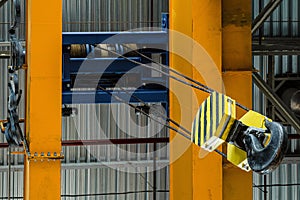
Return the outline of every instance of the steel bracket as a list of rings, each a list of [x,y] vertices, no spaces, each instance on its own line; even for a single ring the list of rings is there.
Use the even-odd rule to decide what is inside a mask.
[[[28,153],[27,154],[27,159],[30,161],[36,161],[34,162],[41,161],[39,162],[47,161],[51,161],[51,160],[53,161],[60,160],[64,159],[64,156],[62,152],[58,153],[59,152],[46,152],[48,153],[40,152],[41,153],[35,152],[30,152]]]

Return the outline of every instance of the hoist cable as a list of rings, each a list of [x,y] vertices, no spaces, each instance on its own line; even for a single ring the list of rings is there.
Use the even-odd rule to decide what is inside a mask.
[[[181,83],[189,86],[202,91],[207,93],[211,93],[208,89],[194,85],[180,79],[165,72],[159,69],[157,69],[151,66],[134,60],[130,59],[127,57],[114,51],[110,50],[109,49],[98,46],[95,48],[98,48],[107,51],[127,60],[135,64],[142,66],[146,68],[151,69],[164,75],[177,81]]]
[[[165,69],[171,71],[176,74],[196,84],[198,85],[195,85],[187,82],[161,70],[146,64],[131,59],[115,51],[105,48],[99,46],[95,47],[108,52],[109,52],[126,60],[135,64],[142,66],[146,68],[151,69],[177,81],[181,83],[191,87],[210,94],[211,93],[216,91],[195,80],[173,69],[171,69],[167,67],[162,64],[158,65]],[[247,111],[251,110],[249,109],[245,106],[237,102],[236,101],[236,105],[242,109],[246,111]],[[148,60],[153,62],[153,60],[155,64],[159,63],[150,58],[144,55]],[[137,53],[141,54],[140,52]]]
[[[109,95],[116,100],[121,103],[123,103],[138,111],[159,124],[165,126],[170,129],[178,133],[184,137],[190,140],[191,139],[190,136],[169,125],[167,125],[161,122],[153,117],[149,114],[143,110],[134,105],[127,102],[118,96],[112,93],[104,88],[100,86],[98,86],[98,88]]]
[[[162,117],[169,122],[170,122],[179,128],[186,133],[186,134],[191,135],[191,132],[184,127],[182,126],[174,120],[168,117],[164,114],[158,110],[157,109],[155,110],[159,112],[155,112],[158,114]],[[120,90],[124,92],[129,96],[131,96],[139,102],[143,104],[143,106],[146,106],[150,108],[150,106],[145,102],[141,99],[133,94],[131,94],[126,90],[121,87],[120,86]]]
[[[120,45],[126,48],[131,51],[133,51],[142,57],[152,62],[169,71],[175,73],[175,74],[180,76],[186,79],[187,80],[192,82],[208,90],[210,93],[214,91],[214,90],[203,84],[183,74],[161,63],[160,63],[149,57],[144,54],[143,54],[138,51],[127,46],[127,45],[122,44]]]
[[[138,107],[130,103],[119,97],[111,92],[100,86],[97,87],[112,97],[116,100],[121,103],[123,103],[140,112],[146,116],[150,119],[160,124],[161,125],[165,126],[170,129],[178,133],[184,137],[189,140],[191,140],[191,133],[185,128],[180,125],[175,121],[167,117],[170,121],[172,123],[176,126],[184,131],[185,133],[169,125],[163,123],[156,119],[146,112]],[[228,157],[223,153],[216,149],[215,152],[226,158]],[[137,98],[139,99],[138,96]]]

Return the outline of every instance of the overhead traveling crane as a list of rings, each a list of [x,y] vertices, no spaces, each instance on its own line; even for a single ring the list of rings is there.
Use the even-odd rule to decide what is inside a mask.
[[[3,129],[10,144],[18,144],[23,142],[26,151],[25,158],[25,199],[59,199],[60,191],[61,129],[61,114],[62,90],[61,86],[62,74],[61,60],[62,56],[61,7],[61,1],[55,0],[48,3],[48,10],[40,9],[44,6],[42,1],[34,0],[27,0],[27,35],[26,64],[23,65],[22,60],[24,55],[20,45],[14,36],[14,31],[16,27],[12,27],[13,64],[10,70],[11,76],[10,89],[11,115]],[[227,149],[227,159],[234,164],[247,171],[252,170],[263,173],[273,170],[283,158],[286,147],[287,138],[280,124],[271,121],[264,116],[249,110],[243,117],[236,117],[235,100],[218,92],[212,92],[209,97],[204,98],[198,94],[199,98],[204,100],[200,107],[193,124],[191,141],[202,148],[201,152],[202,156],[217,149],[225,140],[228,144]],[[192,147],[177,161],[171,164],[171,199],[199,199],[199,194],[196,188],[200,186],[199,191],[204,190],[203,198],[230,199],[227,194],[228,190],[222,183],[234,184],[238,180],[231,181],[227,180],[233,175],[231,169],[227,170],[228,175],[221,171],[223,161],[213,155],[209,155],[201,161],[194,157],[194,152],[199,150]],[[179,9],[182,2],[176,1],[171,1],[171,28],[176,29],[185,33],[201,43],[212,55],[213,59],[217,59],[217,65],[221,66],[220,59],[221,53],[219,48],[221,41],[220,34],[221,2],[197,2],[193,5],[189,2]],[[25,67],[27,71],[27,87],[26,138],[21,137],[20,130],[14,123],[20,123],[16,113],[16,107],[19,102],[15,71]],[[239,31],[248,33],[249,11],[242,10],[239,14],[246,14],[246,23],[242,24],[229,21],[224,16],[223,23],[223,40],[224,45],[232,38],[231,34],[238,34],[240,40],[245,42],[243,52],[249,44],[244,35],[240,35]],[[228,62],[236,62],[238,67],[232,66],[228,67],[229,70],[235,70],[241,66],[245,66],[242,73],[249,77],[249,58],[237,58],[227,53],[234,49],[223,46],[223,65],[227,66]],[[236,4],[234,0],[227,1],[223,4],[224,15],[232,15],[231,11],[242,6],[249,9],[247,2]],[[211,47],[196,35],[205,32],[214,33],[211,37],[216,39]],[[250,80],[234,76],[242,72],[224,74],[225,85],[228,80],[236,79],[240,82],[244,82],[249,86]],[[171,117],[177,120],[179,116],[175,111],[177,106],[171,93]],[[171,59],[171,66],[188,65],[184,61],[174,55]],[[207,172],[209,166],[214,176],[204,181],[202,175]],[[185,171],[189,182],[181,181],[186,179],[180,173],[182,169],[182,161],[185,161]],[[235,86],[231,85],[226,88],[228,93],[234,96],[242,91],[231,91]],[[172,41],[171,34],[171,48],[177,48],[176,40]],[[202,13],[195,12],[189,13],[190,9],[194,12],[196,8],[203,8]],[[245,95],[249,96],[249,88],[243,88]],[[39,51],[45,44],[48,48],[43,52]],[[204,22],[199,29],[194,27],[200,22]],[[50,116],[46,120],[43,116],[45,112]],[[181,19],[177,18],[183,14],[188,14]],[[223,187],[223,193],[216,190]],[[190,124],[191,117],[185,118]],[[195,76],[189,70],[188,75]],[[247,177],[247,181],[242,184],[250,184]],[[240,176],[234,169],[235,176]],[[247,61],[244,65],[238,63]],[[41,112],[40,107],[46,108]],[[213,14],[211,10],[219,12]],[[242,46],[237,43],[237,48]],[[209,16],[206,20],[203,16]],[[48,162],[43,161],[48,158]]]

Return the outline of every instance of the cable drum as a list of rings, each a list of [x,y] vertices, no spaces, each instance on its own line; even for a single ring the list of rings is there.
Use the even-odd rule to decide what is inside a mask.
[[[111,52],[116,52],[119,54],[129,57],[134,57],[139,55],[134,51],[127,52],[129,51],[123,46],[125,45],[130,48],[134,50],[138,48],[136,44],[99,44],[95,45],[85,44],[71,44],[69,48],[70,52],[70,56],[73,58],[86,58],[89,54],[89,57],[102,58],[113,57],[117,56]]]
[[[74,58],[83,58],[87,57],[88,53],[87,50],[87,48],[88,50],[87,45],[83,44],[72,44],[70,47],[70,56]]]
[[[119,54],[129,57],[135,57],[139,55],[134,51],[127,52],[129,51],[123,47],[125,45],[131,48],[132,49],[138,49],[137,44],[98,44],[95,48],[94,55],[96,57],[113,57],[117,56],[113,53],[111,52],[116,52]]]

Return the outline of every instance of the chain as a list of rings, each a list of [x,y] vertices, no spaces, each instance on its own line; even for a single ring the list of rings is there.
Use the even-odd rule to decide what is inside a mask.
[[[23,135],[19,119],[18,108],[22,93],[22,90],[19,89],[19,79],[18,70],[21,69],[24,62],[24,57],[23,48],[20,42],[16,36],[16,29],[19,27],[21,14],[20,4],[20,0],[14,0],[14,22],[11,27],[9,31],[11,44],[11,66],[8,67],[8,75],[9,79],[8,84],[8,90],[9,94],[8,101],[8,109],[7,107],[8,113],[7,121],[4,125],[5,129],[1,131],[3,132],[9,145],[12,146],[18,146],[22,143],[23,139]]]

